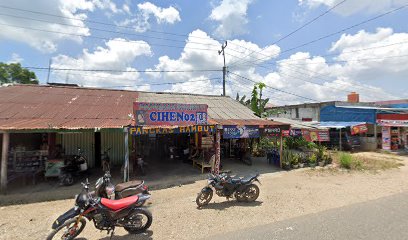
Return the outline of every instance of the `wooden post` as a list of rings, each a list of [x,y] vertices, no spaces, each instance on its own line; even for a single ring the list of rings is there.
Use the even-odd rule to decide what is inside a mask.
[[[5,192],[7,189],[7,168],[8,160],[9,140],[9,133],[7,132],[3,132],[2,149],[1,163],[0,190],[1,192]]]
[[[124,182],[130,181],[129,180],[129,149],[128,132],[128,128],[124,128],[124,142],[125,152],[124,167],[123,172],[124,170]]]
[[[280,168],[282,168],[282,161],[283,147],[283,136],[281,132],[280,141],[280,153],[279,160]]]
[[[220,131],[219,129],[216,130],[215,143],[215,160],[214,169],[214,173],[217,174],[219,173],[220,165],[220,140],[221,136]]]
[[[342,136],[341,134],[342,132],[340,127],[339,136],[339,150],[342,151]]]

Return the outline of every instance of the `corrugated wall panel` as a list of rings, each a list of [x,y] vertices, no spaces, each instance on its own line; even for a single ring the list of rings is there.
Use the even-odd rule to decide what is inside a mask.
[[[109,156],[111,160],[111,164],[118,166],[122,166],[122,165],[124,161],[125,152],[124,141],[124,135],[123,130],[101,130],[101,148],[102,152],[106,149],[110,147],[111,149],[109,152]]]
[[[61,133],[57,134],[57,144],[61,144],[65,150],[65,154],[70,155],[77,154],[77,149],[79,146],[83,150],[84,154],[88,160],[89,167],[93,167],[95,166],[94,149],[94,132],[82,132],[80,133],[65,133],[61,134]]]

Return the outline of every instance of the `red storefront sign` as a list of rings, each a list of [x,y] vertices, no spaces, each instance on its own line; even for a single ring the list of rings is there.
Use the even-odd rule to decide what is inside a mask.
[[[361,125],[356,125],[351,127],[351,133],[352,135],[356,135],[361,133],[365,133],[368,132],[368,128],[366,124],[359,124]]]
[[[136,125],[142,126],[145,125],[166,126],[167,125],[185,126],[192,125],[207,125],[207,110],[208,106],[204,104],[189,104],[167,103],[154,103],[138,102],[134,102],[134,113]]]

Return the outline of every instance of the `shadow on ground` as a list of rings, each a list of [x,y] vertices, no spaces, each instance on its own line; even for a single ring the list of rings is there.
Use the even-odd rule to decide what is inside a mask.
[[[201,207],[197,207],[197,209],[202,210],[212,209],[213,210],[222,210],[226,209],[230,207],[253,207],[260,206],[264,203],[262,201],[246,202],[239,202],[235,200],[230,200],[232,201],[228,201],[215,203],[214,202],[200,208]]]
[[[77,180],[73,186],[59,186],[57,179],[44,180],[35,185],[29,185],[23,186],[17,184],[9,186],[7,194],[0,196],[0,206],[31,203],[49,201],[68,199],[74,199],[74,196],[80,192],[82,187],[80,182],[85,181],[85,177]],[[201,169],[193,168],[192,164],[179,161],[168,161],[164,160],[161,163],[150,166],[147,169],[146,175],[142,176],[131,174],[131,180],[144,179],[150,190],[156,190],[183,185],[192,184],[198,181],[207,179],[208,171],[201,174]],[[254,160],[252,166],[248,166],[236,160],[230,159],[223,159],[221,162],[223,169],[231,171],[231,174],[242,177],[251,174],[258,173],[263,174],[277,172],[281,169],[268,164],[265,159],[259,160]],[[92,169],[89,179],[91,186],[95,183],[97,179],[103,175],[102,169]],[[122,175],[120,169],[113,169],[112,174],[115,183],[120,183],[122,179]]]

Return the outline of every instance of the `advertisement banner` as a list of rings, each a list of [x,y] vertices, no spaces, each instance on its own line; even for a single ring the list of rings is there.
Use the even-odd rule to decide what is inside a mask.
[[[156,128],[144,129],[143,126],[139,126],[129,127],[129,133],[135,136],[143,135],[156,134],[175,134],[190,133],[209,132],[213,133],[217,130],[216,129],[215,125],[198,125],[194,126],[184,126],[173,128],[159,128],[161,127]]]
[[[368,128],[366,124],[359,124],[361,125],[356,125],[351,127],[351,133],[352,135],[356,135],[361,133],[365,133],[368,132]]]
[[[302,132],[301,129],[290,129],[290,136],[297,137],[298,137],[302,136]]]
[[[390,127],[382,127],[382,149],[387,150],[391,150],[391,138]]]
[[[138,102],[134,102],[133,106],[134,110],[134,114],[136,126],[152,125],[159,126],[159,125],[164,126],[174,125],[178,126],[199,125],[207,125],[207,110],[208,106],[205,104],[189,104],[167,103],[154,103]]]
[[[259,128],[256,126],[224,126],[223,129],[223,138],[225,139],[229,139],[248,138],[259,138]]]
[[[306,129],[302,129],[302,135],[305,140],[310,142],[311,140],[312,142],[310,135],[310,131]]]
[[[265,126],[264,131],[265,136],[270,137],[280,137],[281,135],[281,131],[282,131],[280,127],[266,127]]]
[[[328,130],[326,131],[319,131],[317,132],[318,136],[318,141],[323,142],[330,141],[330,135]]]

